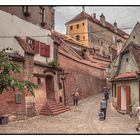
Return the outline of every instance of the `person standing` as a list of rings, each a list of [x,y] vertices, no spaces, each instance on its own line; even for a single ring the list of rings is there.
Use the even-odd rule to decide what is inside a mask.
[[[76,105],[78,105],[79,95],[78,89],[77,91],[76,89],[75,95],[75,99]]]
[[[76,98],[75,93],[72,95],[73,99],[73,104],[75,107],[76,103]]]
[[[104,97],[101,101],[100,105],[101,109],[102,112],[103,110],[104,115],[104,119],[106,119],[106,112],[107,106],[107,102]]]

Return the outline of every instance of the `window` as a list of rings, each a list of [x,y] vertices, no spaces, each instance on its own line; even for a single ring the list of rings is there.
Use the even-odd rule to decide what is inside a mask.
[[[28,6],[23,6],[22,8],[24,16],[30,16],[30,14]]]
[[[126,58],[126,62],[130,61],[128,60],[130,59]]]
[[[73,30],[73,26],[70,26],[70,30]]]
[[[83,36],[83,39],[85,39],[85,36]]]
[[[31,38],[27,38],[27,42],[34,51],[35,53],[39,54],[39,50],[40,42],[32,39]]]
[[[39,12],[40,16],[40,21],[42,26],[45,26],[45,9],[42,7],[40,7],[40,14]]]
[[[76,26],[77,30],[79,28],[79,24],[77,24]]]
[[[78,34],[76,37],[77,42],[78,41],[80,40],[80,36]]]
[[[83,23],[83,27],[85,24],[86,23]]]
[[[15,95],[16,101],[15,99],[16,103],[17,104],[21,104],[22,102],[22,94],[20,93],[16,93]]]
[[[103,41],[101,41],[101,45],[103,46]]]
[[[40,85],[41,85],[41,78],[37,78],[37,84]]]
[[[133,39],[135,39],[135,36],[133,36]]]
[[[105,56],[105,51],[102,51],[102,55]]]
[[[33,50],[33,39],[29,38],[27,38],[27,42],[31,47]]]

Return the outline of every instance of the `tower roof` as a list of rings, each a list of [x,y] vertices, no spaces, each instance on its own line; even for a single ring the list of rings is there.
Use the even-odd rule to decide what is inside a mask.
[[[66,25],[80,20],[87,19],[92,21],[92,17],[88,14],[85,12],[83,11],[80,13],[71,20],[66,23]]]

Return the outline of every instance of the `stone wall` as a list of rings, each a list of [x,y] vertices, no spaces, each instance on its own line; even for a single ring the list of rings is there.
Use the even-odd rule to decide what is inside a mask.
[[[81,99],[92,95],[100,93],[103,91],[103,87],[105,86],[105,82],[104,71],[105,70],[101,69],[78,62],[73,59],[70,58],[60,53],[59,54],[59,62],[60,66],[64,69],[66,73],[69,73],[66,75],[65,86],[65,90],[66,94],[67,102],[71,102],[72,101],[72,97],[71,96],[75,91],[78,87],[79,88],[80,96]]]

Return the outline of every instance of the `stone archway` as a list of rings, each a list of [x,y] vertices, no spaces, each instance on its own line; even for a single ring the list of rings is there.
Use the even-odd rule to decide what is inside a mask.
[[[55,100],[55,96],[54,83],[54,77],[51,75],[46,75],[46,92],[47,96],[46,94],[47,98],[47,99],[54,100]]]

